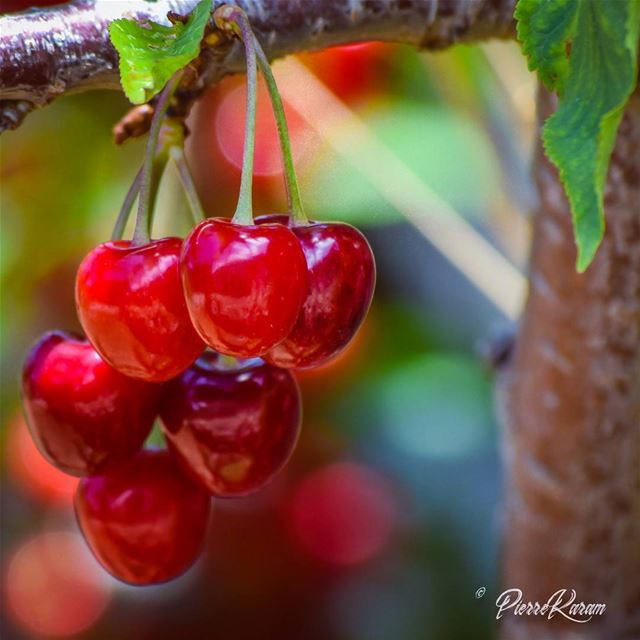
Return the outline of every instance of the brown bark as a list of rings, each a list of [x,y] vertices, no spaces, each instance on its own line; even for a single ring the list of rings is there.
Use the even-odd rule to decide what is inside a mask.
[[[605,197],[607,233],[595,261],[584,275],[576,274],[574,241],[567,201],[556,171],[538,148],[535,170],[541,201],[536,219],[530,273],[530,292],[512,362],[501,390],[505,403],[506,520],[504,529],[503,588],[521,588],[526,601],[546,602],[558,588],[576,589],[578,602],[607,604],[606,614],[580,625],[555,616],[551,621],[534,616],[504,615],[501,636],[506,640],[631,640],[640,638],[640,96],[636,95],[626,108],[609,171]],[[555,99],[544,92],[540,102],[541,117],[550,114]]]
[[[125,15],[165,22],[168,10],[186,15],[195,5],[197,0],[172,0],[115,2],[111,0],[77,0],[69,4],[29,13],[0,17],[0,131],[18,126],[26,114],[35,107],[44,105],[65,92],[101,88],[118,89],[117,56],[109,41],[108,25],[111,20]],[[270,59],[298,51],[319,49],[332,45],[370,39],[404,42],[427,48],[442,48],[460,41],[472,42],[491,37],[514,37],[513,8],[516,0],[236,0],[245,9]],[[199,78],[194,88],[196,92],[205,85],[244,68],[240,48],[224,44],[204,50]],[[223,4],[222,0],[215,0],[215,6]]]

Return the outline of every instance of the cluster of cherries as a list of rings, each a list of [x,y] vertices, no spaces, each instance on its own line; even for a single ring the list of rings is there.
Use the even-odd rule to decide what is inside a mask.
[[[141,186],[138,220],[132,241],[114,240],[99,245],[82,260],[76,278],[76,306],[86,339],[58,331],[48,333],[33,346],[23,370],[23,402],[32,437],[44,456],[60,470],[81,478],[75,498],[75,510],[81,530],[95,556],[112,575],[130,584],[150,584],[167,581],[184,572],[197,558],[205,535],[210,509],[210,497],[241,497],[261,488],[283,467],[295,447],[301,424],[301,397],[292,370],[323,365],[345,348],[361,325],[370,305],[375,283],[375,263],[370,247],[361,232],[346,224],[309,222],[304,216],[270,215],[252,219],[249,180],[244,180],[235,218],[207,218],[198,223],[185,240],[173,237],[152,240],[148,238],[150,192]],[[176,83],[165,86],[157,106],[144,160],[148,187],[163,114],[162,107]],[[142,448],[158,417],[167,446],[163,451]],[[224,18],[246,22],[246,16],[232,6]],[[297,192],[291,161],[287,186]],[[248,25],[243,32],[244,43],[253,38]],[[251,176],[251,162],[244,163],[243,176]],[[249,81],[255,87],[255,72]]]
[[[286,216],[269,216],[245,226],[220,218],[207,219],[194,228],[185,241],[168,237],[137,246],[126,240],[101,244],[86,256],[77,273],[76,296],[78,315],[88,340],[57,331],[44,335],[30,351],[23,373],[23,400],[33,439],[50,462],[71,475],[82,476],[75,501],[78,522],[92,550],[109,572],[128,583],[147,584],[169,580],[188,568],[198,555],[209,515],[209,496],[238,497],[259,489],[279,471],[292,453],[300,430],[301,408],[299,390],[291,369],[315,367],[331,359],[347,345],[364,319],[372,298],[375,280],[375,261],[366,239],[354,227],[339,223],[314,223],[291,227]],[[158,415],[168,447],[166,451],[141,450]]]

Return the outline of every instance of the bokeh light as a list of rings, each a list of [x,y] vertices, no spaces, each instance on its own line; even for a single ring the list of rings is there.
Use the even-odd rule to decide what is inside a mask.
[[[392,49],[390,45],[374,41],[343,46],[331,47],[322,51],[300,56],[302,61],[341,99],[349,103],[355,103],[362,102],[384,90],[388,85],[388,63]]]
[[[107,607],[110,597],[110,592],[107,581],[88,551],[80,535],[64,532],[47,532],[35,536],[22,543],[9,557],[5,581],[5,595],[7,608],[17,625],[27,631],[46,637],[66,637],[74,635],[88,628],[97,621]]]
[[[246,108],[246,88],[244,84],[240,84],[227,91],[220,99],[215,112],[215,142],[218,146],[223,157],[239,172],[242,167],[244,140],[244,116]],[[258,176],[277,176],[282,174],[283,170],[278,134],[267,91],[262,82],[258,88],[256,120],[256,136],[254,160],[254,173]],[[300,116],[285,105],[285,109],[294,159],[297,168],[303,166],[305,161],[312,155],[319,145],[319,141]]]
[[[437,354],[429,354],[383,378],[377,388],[376,403],[388,439],[407,455],[431,458],[461,457],[470,454],[483,445],[487,445],[491,435],[490,426],[492,422],[488,383],[479,365],[468,357]]]
[[[71,505],[78,479],[61,472],[47,461],[37,448],[32,439],[22,414],[17,411],[10,421],[8,429],[7,454],[7,459],[10,475],[13,481],[34,498],[42,503],[66,507]]]
[[[393,494],[385,478],[375,471],[362,465],[350,462],[340,462],[323,467],[304,478],[293,496],[290,507],[291,528],[296,538],[303,548],[321,560],[338,565],[351,565],[366,561],[380,552],[390,538],[396,517],[396,509]]]

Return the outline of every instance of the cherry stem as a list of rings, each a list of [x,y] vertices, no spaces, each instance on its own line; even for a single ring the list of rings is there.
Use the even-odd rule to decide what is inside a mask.
[[[138,195],[140,190],[142,179],[142,170],[139,170],[126,195],[119,213],[111,235],[111,240],[114,241],[121,240],[136,198]]]
[[[161,158],[157,157],[156,152],[157,145],[163,119],[181,79],[183,71],[179,71],[169,80],[161,92],[154,111],[146,146],[142,174],[136,224],[132,241],[133,245],[146,244],[150,239],[150,230],[153,208],[163,167],[166,163],[166,157],[164,153]]]
[[[284,168],[285,185],[289,210],[294,224],[303,225],[309,222],[303,207],[297,178],[294,165],[289,133],[283,103],[272,71],[267,57],[257,38],[254,33],[254,41],[257,61],[266,83],[277,125]]]
[[[195,224],[197,224],[206,218],[199,199],[195,185],[182,147],[172,146],[169,152],[176,166]]]
[[[252,190],[255,141],[257,89],[257,67],[255,41],[250,25],[245,13],[240,8],[230,5],[224,5],[214,12],[214,16],[217,26],[226,31],[230,31],[239,37],[244,42],[247,72],[247,96],[244,146],[240,189],[238,201],[232,221],[237,224],[253,224]]]

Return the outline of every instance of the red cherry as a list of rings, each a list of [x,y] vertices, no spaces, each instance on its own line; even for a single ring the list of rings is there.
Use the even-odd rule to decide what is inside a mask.
[[[160,383],[176,376],[190,365],[205,348],[191,325],[179,277],[179,258],[182,242],[179,238],[165,238],[135,247],[128,241],[107,242],[98,246],[85,257],[78,271],[76,283],[76,304],[80,320],[88,338],[106,361],[113,367],[127,376]]]
[[[170,447],[178,456],[188,471],[215,495],[224,497],[244,495],[261,488],[283,467],[293,451],[300,431],[301,405],[299,390],[293,375],[288,371],[276,368],[258,359],[238,363],[238,367],[226,368],[215,360],[215,356],[206,356],[201,358],[183,374],[165,385],[161,407],[163,430]]]
[[[32,437],[44,457],[59,469],[69,474],[81,476],[96,473],[109,464],[132,456],[140,449],[151,429],[157,412],[158,386],[128,378],[108,366],[88,342],[60,331],[46,333],[31,349],[24,366],[22,380],[23,403]]]
[[[283,340],[293,328],[306,292],[306,263],[299,243],[293,233],[282,224],[248,225],[235,224],[224,218],[206,219],[194,228],[183,244],[181,267],[186,299],[193,324],[204,341],[218,352],[239,357],[252,357],[261,355]]]
[[[276,366],[287,368],[306,368],[321,365],[337,355],[347,346],[361,325],[370,306],[375,286],[376,273],[374,256],[366,239],[355,227],[341,223],[312,223],[292,228],[300,243],[305,256],[308,270],[308,288],[306,297],[294,328],[285,340],[271,350],[264,358]],[[285,216],[261,216],[256,223],[279,221],[287,220]]]
[[[76,516],[84,537],[95,556],[108,572],[122,581],[137,585],[155,584],[173,579],[188,569],[200,554],[210,511],[210,499],[206,492],[184,475],[171,455],[166,451],[143,450],[133,458],[101,475],[82,479],[79,484],[75,499]]]

